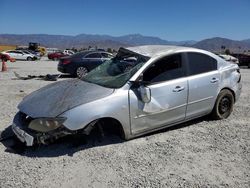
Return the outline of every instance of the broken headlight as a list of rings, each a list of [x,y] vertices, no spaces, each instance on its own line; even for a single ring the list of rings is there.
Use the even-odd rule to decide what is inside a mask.
[[[43,133],[51,131],[56,129],[62,126],[63,122],[67,119],[64,117],[60,117],[56,118],[41,118],[32,120],[28,126],[31,129],[39,132],[43,132]]]

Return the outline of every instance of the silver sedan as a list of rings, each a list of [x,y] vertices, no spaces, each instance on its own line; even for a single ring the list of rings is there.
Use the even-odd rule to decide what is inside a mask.
[[[130,139],[157,130],[210,114],[213,119],[222,119],[226,118],[231,114],[234,104],[239,98],[241,91],[241,75],[238,65],[226,61],[211,52],[192,48],[172,46],[163,46],[153,45],[151,46],[142,46],[127,48],[120,48],[117,55],[112,59],[107,61],[90,72],[87,76],[82,79],[74,79],[57,82],[49,85],[36,91],[24,98],[22,102],[18,105],[19,111],[16,115],[13,122],[12,128],[17,137],[29,147],[37,143],[45,144],[60,137],[70,134],[90,134],[93,129],[97,128],[101,131],[107,128],[115,130],[125,139]]]

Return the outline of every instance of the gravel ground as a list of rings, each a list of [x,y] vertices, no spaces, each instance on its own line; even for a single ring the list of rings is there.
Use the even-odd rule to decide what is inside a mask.
[[[203,118],[149,135],[129,141],[124,141],[114,137],[104,139],[99,143],[92,138],[85,144],[74,144],[69,140],[63,140],[52,145],[29,149],[21,153],[14,152],[7,147],[11,144],[11,140],[0,143],[0,187],[99,187],[221,187],[250,187],[250,91],[250,70],[242,68],[243,90],[240,100],[236,103],[234,111],[228,119],[219,121],[211,121],[207,118]],[[0,73],[0,117],[0,131],[11,124],[14,115],[17,111],[16,105],[28,94],[52,82],[40,80],[14,80],[14,70],[22,76],[58,73],[56,69],[57,62],[49,61],[45,59],[37,62],[26,62],[18,61],[14,63],[8,63],[8,72]]]

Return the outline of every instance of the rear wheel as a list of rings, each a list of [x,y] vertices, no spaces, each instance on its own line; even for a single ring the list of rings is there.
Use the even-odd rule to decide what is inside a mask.
[[[88,69],[85,67],[81,67],[83,66],[79,67],[76,69],[76,75],[78,78],[82,78],[86,76],[88,73]]]
[[[33,59],[31,57],[27,57],[27,61],[32,61]]]
[[[234,97],[231,91],[230,91],[226,89],[220,92],[218,96],[213,110],[211,116],[212,114],[212,118],[217,120],[222,119],[226,119],[230,115],[233,110],[234,101]]]

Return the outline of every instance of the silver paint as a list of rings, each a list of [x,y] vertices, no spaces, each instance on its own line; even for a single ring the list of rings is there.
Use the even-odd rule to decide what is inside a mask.
[[[169,126],[173,125],[208,114],[212,111],[216,99],[220,91],[224,88],[231,89],[235,94],[236,102],[241,92],[241,83],[238,83],[239,77],[239,73],[237,73],[238,65],[227,62],[214,54],[206,51],[192,48],[171,46],[162,46],[155,45],[151,46],[143,46],[127,48],[128,50],[151,58],[129,79],[134,82],[146,68],[156,61],[164,56],[182,52],[199,52],[210,56],[216,59],[218,63],[217,70],[210,72],[159,83],[148,86],[151,90],[151,101],[147,103],[143,103],[138,97],[138,89],[131,89],[131,82],[128,81],[123,87],[116,89],[111,89],[92,84],[79,80],[73,80],[65,81],[50,85],[35,92],[23,100],[18,107],[21,111],[34,118],[41,117],[66,117],[67,119],[64,123],[65,127],[70,130],[78,130],[86,128],[90,123],[98,119],[106,117],[114,118],[120,122],[123,128],[125,134],[125,138],[128,139]],[[176,93],[175,87],[179,85],[182,89]],[[211,79],[216,78],[215,82]]]

